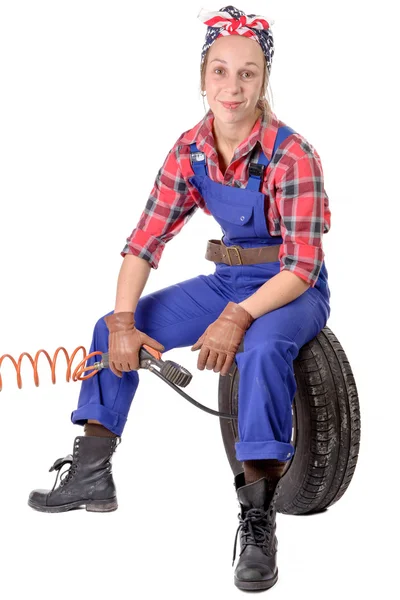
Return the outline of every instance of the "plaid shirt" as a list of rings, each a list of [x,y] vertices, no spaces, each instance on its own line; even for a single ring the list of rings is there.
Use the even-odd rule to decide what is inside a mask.
[[[269,119],[266,114],[259,116],[250,134],[236,149],[231,162],[224,174],[220,171],[212,128],[214,116],[210,109],[203,119],[194,127],[182,134],[171,149],[158,173],[152,190],[137,225],[128,238],[120,256],[130,253],[149,261],[151,267],[156,269],[166,243],[178,233],[199,207],[210,215],[200,192],[187,180],[194,175],[190,161],[190,144],[196,142],[198,149],[205,153],[210,179],[222,184],[245,188],[247,184],[249,160],[258,160],[260,148],[270,160],[278,127],[285,124],[272,113]],[[331,215],[324,186],[322,166],[318,152],[299,134],[295,133],[289,136],[277,151],[264,173],[264,178],[261,190],[265,195],[264,209],[267,226],[271,236],[282,236],[283,240],[279,253],[280,269],[290,270],[314,287],[324,258],[322,243],[323,233],[329,232]]]

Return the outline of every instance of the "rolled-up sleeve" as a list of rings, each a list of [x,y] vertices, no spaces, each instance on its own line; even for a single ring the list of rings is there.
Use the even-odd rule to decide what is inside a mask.
[[[283,239],[279,255],[279,259],[281,263],[280,270],[290,270],[314,288],[324,259],[324,253],[322,244],[325,222],[325,208],[328,204],[328,199],[324,187],[324,182],[322,166],[318,154],[314,152],[300,157],[293,161],[282,176],[276,191],[276,202],[280,217],[281,234]]]
[[[188,189],[187,183],[182,174],[179,164],[179,146],[175,146],[168,154],[156,177],[154,184],[144,209],[135,228],[126,240],[126,244],[120,254],[124,256],[129,253],[149,261],[151,267],[157,269],[166,243],[172,239],[182,228],[192,216],[198,207]]]

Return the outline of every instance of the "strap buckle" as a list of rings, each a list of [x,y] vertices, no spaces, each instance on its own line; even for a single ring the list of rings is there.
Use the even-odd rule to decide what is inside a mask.
[[[200,152],[191,152],[190,155],[191,162],[200,162],[204,160],[205,159],[205,155],[204,153],[199,151]]]
[[[241,247],[235,246],[225,246],[226,251],[230,266],[235,266],[232,264],[232,260],[230,256],[229,251],[232,250],[236,252],[239,261],[238,265],[243,265],[242,259],[240,254],[239,249]]]
[[[249,175],[262,178],[265,166],[261,163],[256,163],[254,162],[249,164]]]

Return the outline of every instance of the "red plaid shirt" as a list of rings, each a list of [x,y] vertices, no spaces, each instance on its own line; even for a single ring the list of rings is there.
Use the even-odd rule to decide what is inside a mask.
[[[278,127],[285,124],[272,113],[268,121],[267,114],[259,116],[250,134],[236,149],[231,162],[224,174],[220,171],[212,128],[214,116],[210,109],[203,119],[194,127],[181,135],[171,149],[158,173],[152,190],[137,225],[128,238],[120,256],[130,253],[149,261],[151,267],[156,269],[166,243],[178,233],[199,207],[210,215],[200,192],[187,180],[194,175],[190,161],[190,144],[196,142],[198,150],[205,153],[210,178],[214,181],[227,185],[242,187],[247,186],[249,161],[259,160],[260,147],[270,160]],[[324,186],[322,166],[318,152],[298,133],[289,136],[277,151],[264,173],[264,180],[261,190],[265,195],[265,219],[271,236],[282,236],[283,240],[279,254],[280,270],[286,269],[293,272],[312,286],[316,283],[324,256],[322,245],[323,233],[329,232],[331,215]]]

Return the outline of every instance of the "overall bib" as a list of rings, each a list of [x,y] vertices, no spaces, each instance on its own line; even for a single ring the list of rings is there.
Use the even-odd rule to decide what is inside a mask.
[[[316,336],[326,324],[330,314],[330,294],[325,263],[323,263],[317,283],[293,301],[256,319],[246,332],[243,342],[243,351],[236,354],[235,360],[239,373],[238,402],[238,428],[239,440],[235,445],[237,460],[266,459],[290,460],[295,452],[291,443],[292,425],[292,403],[296,390],[293,363],[301,347]],[[210,324],[216,320],[229,301],[239,303],[254,293],[269,279],[280,272],[280,261],[247,265],[228,265],[218,262],[212,275],[201,275],[141,297],[135,311],[135,326],[164,345],[165,352],[173,348],[192,346]],[[239,245],[246,248],[283,243],[282,237],[269,235],[264,212],[264,194],[260,192],[262,182],[259,165],[267,166],[269,161],[261,151],[258,165],[252,164],[248,184],[245,189],[228,186],[215,182],[208,176],[205,155],[192,143],[191,158],[194,176],[189,179],[199,191],[212,215],[220,225],[224,235],[222,240],[226,246]],[[77,409],[71,413],[71,422],[83,425],[87,419],[95,419],[118,435],[122,434],[132,400],[139,382],[139,371],[124,372],[120,379],[109,369],[103,369],[94,377],[82,382]],[[108,352],[108,330],[102,316],[95,325],[90,351]],[[288,127],[282,127],[278,130],[273,153],[293,130]],[[99,357],[88,359],[88,365],[93,364]]]

